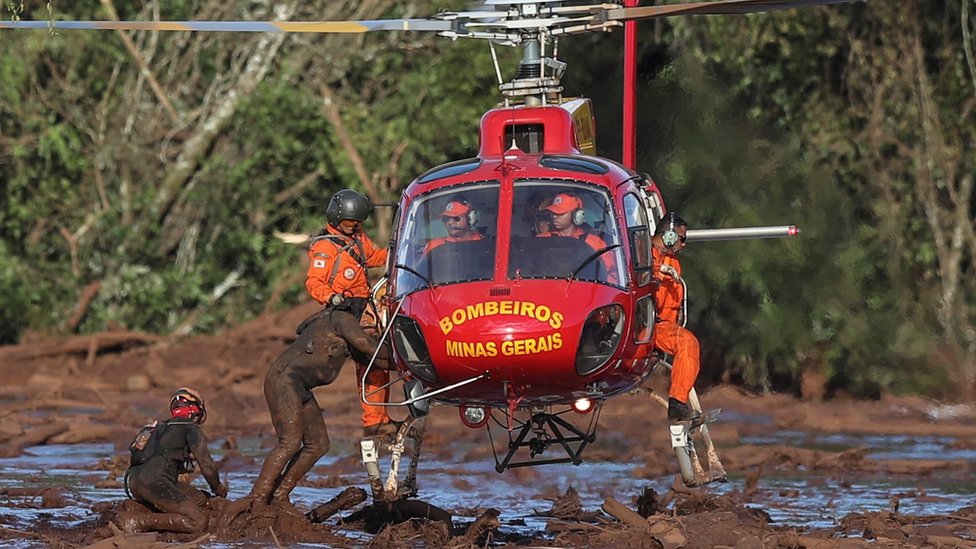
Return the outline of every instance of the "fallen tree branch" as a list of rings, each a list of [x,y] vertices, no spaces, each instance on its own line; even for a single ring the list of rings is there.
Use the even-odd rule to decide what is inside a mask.
[[[53,343],[37,343],[25,348],[21,346],[0,350],[0,362],[4,361],[27,360],[45,357],[76,354],[88,356],[93,348],[96,353],[112,350],[122,350],[129,347],[147,345],[159,341],[161,337],[139,332],[120,331],[89,335],[72,336],[66,340]]]
[[[611,497],[607,497],[601,508],[606,512],[616,518],[626,525],[644,529],[648,529],[649,525],[648,521],[632,510],[628,508],[618,501]]]
[[[6,445],[0,449],[0,457],[15,457],[21,454],[24,448],[43,444],[49,439],[68,430],[70,426],[65,422],[56,422],[34,428],[13,439]]]
[[[84,288],[80,297],[79,302],[73,314],[66,323],[65,330],[69,333],[74,333],[87,313],[90,303],[97,294],[101,287],[101,282],[97,281],[91,283]]]

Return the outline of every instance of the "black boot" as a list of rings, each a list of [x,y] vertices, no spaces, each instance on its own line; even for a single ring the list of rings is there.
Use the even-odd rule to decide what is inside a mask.
[[[668,402],[668,420],[674,422],[686,421],[695,419],[701,415],[692,409],[688,404],[671,397]]]

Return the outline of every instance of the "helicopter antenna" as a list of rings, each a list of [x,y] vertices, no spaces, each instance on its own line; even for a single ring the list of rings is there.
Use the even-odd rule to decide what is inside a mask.
[[[488,41],[497,81],[500,87],[504,82],[501,72],[499,64],[497,55],[493,41]]]

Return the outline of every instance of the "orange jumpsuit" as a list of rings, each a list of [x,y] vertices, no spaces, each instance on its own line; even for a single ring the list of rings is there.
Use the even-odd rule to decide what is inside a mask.
[[[654,347],[674,356],[672,368],[669,396],[687,404],[689,394],[697,378],[700,368],[700,355],[699,342],[692,332],[682,326],[679,318],[684,297],[684,287],[670,276],[660,272],[661,265],[669,265],[681,276],[681,265],[677,258],[660,252],[657,248],[653,248],[654,274],[660,284],[655,292],[657,319],[655,327]]]
[[[377,248],[364,232],[351,237],[347,236],[328,224],[322,234],[314,239],[308,251],[309,263],[306,279],[306,287],[310,297],[324,305],[334,293],[350,297],[369,298],[370,291],[366,269],[385,265],[388,254],[387,248]],[[388,402],[389,388],[379,390],[389,382],[389,371],[373,368],[365,382],[365,391],[369,402]],[[362,421],[364,427],[391,422],[385,406],[376,406],[360,402],[362,409]],[[373,311],[367,308],[363,315],[360,323],[366,332],[375,335],[378,331],[377,320]],[[357,385],[361,382],[366,365],[357,363]]]
[[[468,237],[456,238],[449,236],[430,240],[426,245],[423,251],[424,255],[428,253],[439,246],[449,242],[457,242],[481,240],[483,237],[480,233],[474,232],[469,235]]]

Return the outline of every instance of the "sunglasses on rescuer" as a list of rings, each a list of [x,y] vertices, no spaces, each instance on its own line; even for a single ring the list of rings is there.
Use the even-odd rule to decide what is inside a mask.
[[[441,219],[446,222],[449,221],[456,222],[460,222],[465,217],[461,216],[441,216]]]

